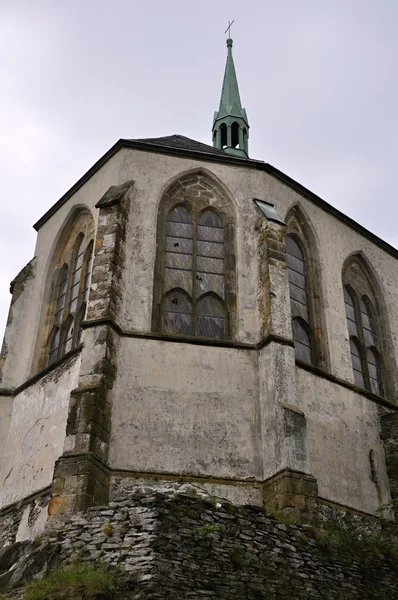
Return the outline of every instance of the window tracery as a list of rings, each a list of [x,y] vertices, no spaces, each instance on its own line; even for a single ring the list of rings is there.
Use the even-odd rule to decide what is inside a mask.
[[[355,383],[360,387],[365,388],[380,396],[383,395],[381,361],[376,332],[376,327],[374,319],[374,309],[370,300],[364,293],[361,298],[349,283],[344,286],[344,297],[349,337],[351,358]]]
[[[174,194],[169,192],[160,207],[158,223],[158,252],[154,295],[155,299],[155,327],[168,334],[187,335],[217,339],[223,339],[230,336],[229,321],[231,300],[234,294],[235,276],[232,266],[233,260],[232,218],[225,199],[220,199],[217,194],[209,201],[212,195],[202,178],[194,175],[188,182],[184,181]]]

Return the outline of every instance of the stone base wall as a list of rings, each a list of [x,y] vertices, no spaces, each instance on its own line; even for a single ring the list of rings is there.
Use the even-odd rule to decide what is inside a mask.
[[[131,573],[137,596],[155,600],[178,599],[247,599],[288,600],[299,599],[350,600],[398,600],[398,562],[382,552],[360,555],[349,551],[339,556],[330,545],[321,544],[308,526],[283,523],[274,517],[266,516],[261,508],[252,506],[239,507],[208,495],[197,487],[189,485],[162,484],[157,487],[132,485],[130,489],[124,488],[107,507],[93,507],[70,518],[60,530],[47,531],[41,542],[52,557],[57,549],[61,564],[76,561],[100,561],[117,566]],[[22,568],[9,565],[21,576]],[[0,562],[4,568],[4,557],[0,556]]]
[[[13,572],[21,580],[28,572],[29,578],[45,571],[44,564],[53,569],[55,561],[62,564],[78,561],[101,561],[129,572],[136,597],[157,600],[175,599],[220,600],[242,599],[292,600],[298,598],[306,600],[398,600],[398,562],[386,551],[357,553],[347,548],[340,555],[333,550],[333,538],[326,544],[321,542],[314,528],[307,525],[288,524],[266,515],[260,507],[250,506],[241,507],[208,495],[198,487],[187,484],[160,484],[156,487],[132,484],[130,488],[124,487],[107,507],[94,507],[70,517],[60,530],[47,530],[40,539],[8,547],[0,553],[0,583],[13,584]],[[34,573],[35,559],[38,567]]]
[[[21,541],[28,540],[32,540],[37,536],[43,533],[47,518],[48,505],[50,497],[50,488],[47,488],[35,494],[0,510],[0,549]]]

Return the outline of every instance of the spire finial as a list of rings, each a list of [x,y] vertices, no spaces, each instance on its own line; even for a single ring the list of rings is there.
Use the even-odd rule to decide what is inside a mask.
[[[233,22],[228,21],[228,26],[224,33],[224,34],[228,32],[228,37],[227,44],[228,46],[228,42],[231,42],[231,47],[232,45],[232,40],[230,34],[230,29],[232,25],[234,22],[234,20],[231,21]]]
[[[233,39],[230,36],[230,30],[234,20],[228,22],[228,27],[224,33],[229,35],[226,41],[228,50],[219,110],[215,113],[212,130],[213,136],[213,145],[217,148],[221,149],[230,154],[247,158],[248,156],[248,148],[249,126],[246,112],[241,103],[232,52]]]

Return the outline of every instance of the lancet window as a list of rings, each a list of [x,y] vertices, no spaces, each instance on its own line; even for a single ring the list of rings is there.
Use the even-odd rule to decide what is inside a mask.
[[[183,194],[182,202],[178,201],[180,196],[168,198],[160,210],[158,225],[158,255],[155,288],[155,308],[154,312],[155,328],[166,334],[182,335],[216,339],[224,339],[230,337],[232,328],[231,308],[235,277],[233,267],[232,236],[231,217],[217,198],[210,204],[208,187],[198,182],[195,187],[197,195],[192,194],[192,183],[190,187],[191,195]]]
[[[88,213],[82,211],[69,230],[69,235],[64,236],[60,243],[61,249],[56,253],[53,263],[53,281],[51,287],[52,298],[47,306],[46,322],[43,329],[48,332],[45,351],[41,366],[51,364],[79,345],[82,340],[82,329],[81,325],[86,313],[87,304],[93,258],[93,225],[91,217]]]
[[[303,252],[299,243],[296,237],[292,235],[287,235],[286,240],[286,262],[289,281],[289,286],[292,321],[292,331],[295,348],[296,357],[308,363],[312,363],[312,346],[309,310],[307,292],[307,278],[305,261]]]
[[[344,298],[350,346],[351,358],[355,383],[360,387],[365,388],[380,396],[383,395],[383,391],[381,367],[381,357],[379,349],[378,337],[376,333],[376,325],[374,317],[375,310],[369,298],[365,295],[358,295],[350,284],[344,285]]]
[[[296,358],[302,361],[328,371],[329,367],[329,357],[327,341],[325,317],[323,309],[322,292],[322,273],[319,261],[316,238],[313,228],[304,210],[299,204],[295,204],[288,212],[285,218],[287,224],[286,247],[286,261],[289,284],[292,324],[292,334],[295,345]]]

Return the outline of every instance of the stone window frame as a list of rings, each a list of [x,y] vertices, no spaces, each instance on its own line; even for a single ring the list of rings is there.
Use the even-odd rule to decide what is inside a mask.
[[[342,285],[343,301],[345,306],[344,289],[350,293],[354,303],[358,330],[358,336],[351,335],[348,326],[347,315],[345,320],[347,328],[347,339],[349,343],[355,338],[355,342],[360,355],[365,389],[372,392],[365,352],[369,349],[364,339],[361,311],[359,304],[361,300],[369,305],[372,315],[372,324],[377,341],[377,345],[372,345],[376,350],[379,363],[381,392],[380,396],[395,399],[394,386],[392,375],[395,371],[393,364],[393,351],[388,339],[388,325],[386,328],[385,315],[386,309],[384,305],[383,294],[373,272],[361,252],[348,257],[343,265],[342,274]]]
[[[289,208],[285,218],[286,226],[286,237],[292,236],[299,245],[304,257],[306,277],[306,289],[308,312],[307,330],[311,343],[311,365],[330,373],[330,360],[327,335],[326,321],[323,306],[322,275],[316,235],[311,223],[302,206],[298,203]]]
[[[166,254],[166,236],[167,220],[171,210],[179,205],[184,206],[189,210],[192,216],[193,227],[195,231],[200,214],[207,209],[213,211],[221,217],[224,230],[224,298],[221,298],[225,308],[225,334],[223,338],[202,338],[198,339],[231,340],[235,339],[237,330],[236,287],[236,216],[232,201],[218,182],[202,170],[198,170],[181,176],[168,186],[162,195],[158,209],[157,218],[157,245],[155,267],[153,298],[152,323],[153,332],[169,337],[176,337],[199,338],[193,333],[189,335],[180,333],[175,334],[162,331],[162,308],[163,302],[170,290],[164,290],[164,281]],[[207,294],[219,298],[213,291]],[[191,315],[194,323],[194,308]],[[186,294],[185,290],[175,288]]]
[[[82,288],[87,285],[87,267],[93,264],[94,252],[94,233],[95,229],[93,217],[89,211],[81,208],[78,212],[74,211],[61,231],[50,261],[46,286],[47,292],[45,296],[40,324],[40,332],[35,370],[40,370],[58,361],[71,350],[79,346],[82,341],[82,331],[80,325],[84,318],[87,308],[87,297],[83,299],[83,291],[88,297],[88,291]],[[78,289],[76,309],[69,315],[69,307],[74,265],[79,241],[83,238],[83,253]],[[68,271],[65,300],[63,304],[61,317],[55,322],[60,275],[66,267]],[[66,333],[73,321],[73,335],[66,348]],[[51,349],[56,335],[59,335],[55,355],[51,358]]]

